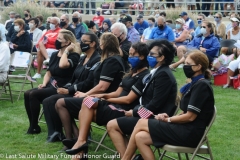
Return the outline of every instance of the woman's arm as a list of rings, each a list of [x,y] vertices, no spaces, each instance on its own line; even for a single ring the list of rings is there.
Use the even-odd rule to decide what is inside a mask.
[[[230,34],[231,30],[230,29],[227,33],[227,39],[230,39]]]
[[[185,41],[188,37],[188,33],[189,34],[187,30],[184,30],[182,34],[179,36],[181,37],[175,38],[175,42],[181,42]]]
[[[50,71],[47,71],[44,76],[43,81],[44,82],[37,87],[40,89],[46,87],[46,86],[49,81],[51,77],[51,75]]]
[[[117,104],[130,104],[134,101],[140,96],[136,95],[133,91],[129,91],[131,92],[126,96],[124,96],[116,98],[112,98],[106,99],[106,101]]]
[[[226,28],[224,24],[221,24],[221,27],[219,27],[218,34],[219,37],[222,38],[226,35],[225,34]]]
[[[64,51],[59,63],[59,67],[65,69],[65,68],[69,68],[70,66],[70,64],[68,58],[69,51],[74,50],[72,49],[76,46],[75,45],[74,43],[70,43],[72,44],[68,46]]]
[[[178,115],[177,116],[169,117],[167,118],[166,116],[163,120],[163,121],[168,122],[168,118],[170,118],[171,123],[187,123],[191,122],[195,120],[197,116],[198,115],[190,111],[187,111],[187,113]]]

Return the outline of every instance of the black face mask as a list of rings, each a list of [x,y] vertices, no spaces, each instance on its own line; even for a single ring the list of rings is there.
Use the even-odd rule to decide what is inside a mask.
[[[61,42],[57,40],[55,42],[55,46],[58,51],[60,49],[64,47],[61,46]]]
[[[82,42],[80,43],[80,47],[83,53],[84,52],[85,52],[89,50],[90,49],[90,45],[88,44],[86,44]]]
[[[158,26],[159,29],[161,30],[165,27],[162,25]]]
[[[63,21],[60,22],[60,27],[64,27],[67,23]]]
[[[50,28],[50,23],[47,23],[46,26],[47,30],[51,29]]]
[[[196,66],[194,65],[184,65],[183,68],[183,70],[187,78],[192,78],[195,73],[192,69],[192,66]]]
[[[28,14],[24,14],[25,17],[28,17]]]
[[[78,22],[78,18],[72,18],[72,20],[75,24],[76,23]]]

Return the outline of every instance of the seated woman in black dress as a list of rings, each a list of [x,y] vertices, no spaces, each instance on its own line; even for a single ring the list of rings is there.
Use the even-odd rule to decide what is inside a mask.
[[[119,44],[118,40],[113,34],[109,33],[104,33],[101,37],[100,41],[101,55],[101,64],[95,69],[93,74],[94,78],[94,88],[93,88],[87,92],[83,92],[77,91],[74,96],[75,97],[62,98],[58,100],[55,106],[63,125],[65,132],[66,139],[78,138],[77,137],[73,137],[71,117],[72,118],[78,119],[78,114],[81,108],[82,102],[84,98],[88,95],[98,94],[103,93],[109,93],[115,91],[118,87],[122,79],[124,72],[125,68],[123,59],[120,55],[119,48]],[[78,136],[75,133],[74,136]]]
[[[105,100],[98,101],[89,109],[83,102],[81,110],[79,113],[79,133],[78,140],[71,150],[66,150],[66,153],[73,154],[80,152],[82,145],[87,142],[87,137],[91,122],[93,121],[100,125],[106,125],[108,121],[116,118],[125,116],[125,112],[122,110],[129,111],[134,106],[136,106],[139,102],[139,98],[141,97],[142,91],[145,85],[142,81],[145,75],[149,75],[147,56],[149,51],[147,45],[143,43],[139,42],[140,43],[133,44],[129,51],[129,62],[132,67],[132,71],[126,75],[120,84],[118,89],[116,91],[106,94],[102,94],[92,95],[92,97],[104,98]],[[110,107],[114,107],[113,106],[120,110],[114,110]]]
[[[43,104],[44,116],[47,124],[48,130],[48,139],[47,137],[48,142],[53,142],[59,140],[63,137],[62,126],[62,125],[61,121],[55,109],[55,103],[56,103],[58,99],[66,97],[73,97],[74,95],[77,91],[86,92],[93,88],[93,83],[94,79],[93,76],[93,72],[95,69],[100,60],[100,56],[96,50],[99,45],[97,36],[94,33],[88,32],[84,34],[83,34],[81,38],[80,49],[86,54],[80,58],[78,65],[75,70],[73,74],[72,78],[68,84],[63,87],[65,88],[58,88],[57,91],[58,94],[49,97],[45,99],[44,98]],[[78,132],[78,128],[74,127],[76,130],[76,132]],[[75,126],[75,122],[74,121],[73,126]]]
[[[206,127],[209,123],[212,117],[214,110],[214,97],[212,88],[209,81],[204,78],[209,79],[211,74],[207,71],[209,64],[207,56],[200,51],[192,51],[187,57],[183,69],[186,77],[193,79],[191,83],[187,84],[180,89],[180,91],[183,95],[180,105],[180,107],[183,112],[178,115],[174,116],[170,116],[166,113],[162,113],[155,116],[155,119],[143,119],[139,120],[135,127],[130,139],[127,149],[122,159],[125,160],[130,160],[132,157],[137,147],[139,149],[142,155],[143,159],[154,160],[154,155],[149,145],[153,145],[157,147],[161,147],[166,144],[176,145],[178,146],[195,147],[197,146],[203,135]]]
[[[10,44],[10,50],[12,54],[15,51],[29,52],[30,54],[31,50],[32,42],[31,42],[29,33],[26,31],[25,30],[25,25],[28,25],[26,24],[25,24],[24,20],[20,19],[18,19],[14,21],[14,32],[12,36],[11,35]]]
[[[126,149],[126,145],[125,140],[123,135],[131,135],[132,132],[136,124],[140,118],[138,114],[137,114],[139,106],[143,106],[149,110],[155,115],[161,113],[166,113],[172,115],[176,109],[175,104],[177,93],[177,85],[176,80],[171,71],[169,65],[173,61],[174,55],[176,51],[175,47],[169,42],[166,40],[158,40],[152,42],[150,46],[150,52],[148,58],[149,66],[152,68],[151,73],[148,78],[143,78],[146,84],[141,98],[140,105],[137,106],[132,110],[126,112],[126,117],[122,117],[109,121],[107,125],[108,134],[109,134],[117,150],[121,157],[122,157]]]
[[[57,87],[63,87],[66,83],[70,81],[72,75],[76,67],[80,57],[78,53],[79,53],[79,49],[76,45],[76,40],[74,35],[68,30],[62,29],[59,34],[55,43],[56,47],[59,51],[53,53],[52,57],[51,57],[48,70],[45,75],[42,83],[36,88],[29,90],[24,93],[24,101],[25,107],[28,117],[30,124],[27,134],[37,134],[41,132],[41,128],[38,125],[38,118],[40,110],[40,105],[43,100],[48,97],[52,95],[57,94]],[[74,48],[70,51],[69,48]]]

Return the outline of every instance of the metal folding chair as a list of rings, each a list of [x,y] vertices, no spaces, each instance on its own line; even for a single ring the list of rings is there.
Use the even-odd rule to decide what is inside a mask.
[[[0,82],[0,87],[2,87],[0,91],[0,100],[10,100],[13,104],[13,101],[11,89],[8,77],[7,76],[7,80],[5,82],[1,83]],[[9,98],[2,97],[3,94],[8,95],[9,95]],[[10,93],[7,93],[8,92]]]

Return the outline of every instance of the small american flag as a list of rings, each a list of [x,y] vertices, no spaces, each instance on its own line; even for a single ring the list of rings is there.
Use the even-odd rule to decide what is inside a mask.
[[[112,105],[108,105],[112,110],[116,110],[120,112],[124,112],[126,111],[120,108],[116,108],[116,107]]]
[[[84,101],[83,103],[90,109],[99,99],[99,98],[94,97],[96,98],[92,97],[87,97]]]
[[[57,89],[58,88],[57,83],[58,82],[54,79],[51,80],[51,85],[55,88]]]
[[[140,106],[137,113],[138,113],[141,118],[143,119],[147,119],[151,116],[154,115],[152,112],[142,106]]]
[[[44,45],[45,44],[48,42],[48,38],[45,36],[44,36],[42,41]]]

